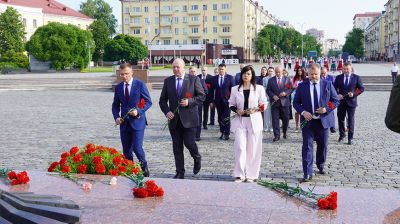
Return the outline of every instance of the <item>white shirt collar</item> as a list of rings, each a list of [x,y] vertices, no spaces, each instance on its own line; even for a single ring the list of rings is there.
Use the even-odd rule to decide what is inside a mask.
[[[183,74],[181,78],[183,80],[185,76],[185,74]],[[177,82],[178,77],[176,75],[175,78]]]
[[[129,86],[132,86],[133,78],[130,78],[132,79],[128,82]],[[126,82],[124,82],[124,85],[126,85]]]

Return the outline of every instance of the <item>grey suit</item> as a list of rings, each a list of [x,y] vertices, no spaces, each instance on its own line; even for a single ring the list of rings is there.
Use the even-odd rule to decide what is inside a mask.
[[[193,76],[186,74],[183,80],[182,85],[181,92],[177,94],[176,83],[176,77],[172,76],[165,79],[159,102],[160,107],[165,115],[169,112],[176,112],[180,101],[185,98],[188,98],[189,105],[186,107],[179,107],[179,112],[175,113],[174,117],[169,123],[169,130],[172,138],[174,155],[176,168],[176,172],[180,174],[185,174],[184,162],[183,145],[187,147],[195,161],[201,159],[195,140],[196,127],[199,125],[198,105],[201,105],[205,99],[206,95],[202,86],[200,80],[197,76]]]

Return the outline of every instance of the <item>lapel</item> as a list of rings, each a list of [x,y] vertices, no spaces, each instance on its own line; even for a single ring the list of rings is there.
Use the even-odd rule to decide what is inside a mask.
[[[172,76],[171,80],[170,78],[169,88],[173,90],[174,94],[172,96],[176,98],[172,99],[174,101],[178,101],[178,97],[176,85],[176,76],[174,76],[176,75]]]
[[[133,103],[133,101],[134,97],[133,97],[136,86],[136,80],[134,79],[133,78],[132,83],[130,90],[130,98],[129,96],[130,102],[127,103],[130,104],[128,103]]]
[[[310,88],[311,82],[309,81],[305,83],[305,99],[308,99],[309,104],[312,111],[312,101],[313,99],[311,97]]]
[[[225,75],[222,87],[225,88],[227,83],[228,77],[226,73]]]
[[[125,96],[125,89],[124,88],[125,84],[123,81],[122,84],[120,88],[120,93],[122,97],[124,103],[125,102],[127,105],[128,103]]]
[[[327,81],[321,80],[320,83],[320,105],[321,107],[326,105],[327,102],[326,101],[325,97],[327,96],[326,92],[328,91],[327,88],[327,84],[326,86]]]
[[[182,83],[181,92],[178,98],[178,100],[182,100],[181,99],[186,97],[185,95],[189,88],[189,82],[190,82],[189,78],[189,74],[185,74],[185,75],[184,79]]]

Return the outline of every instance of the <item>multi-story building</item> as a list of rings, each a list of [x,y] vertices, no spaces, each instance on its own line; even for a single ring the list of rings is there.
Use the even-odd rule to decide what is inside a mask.
[[[319,30],[315,28],[311,28],[311,29],[306,30],[306,34],[307,34],[316,38],[317,42],[321,45],[322,49],[322,52],[325,52],[326,51],[325,46],[324,39],[325,37],[324,32],[323,30]]]
[[[399,50],[400,46],[399,45],[400,41],[399,28],[399,1],[391,0],[390,0],[385,4],[385,12],[386,10],[384,17],[384,28],[385,50],[385,56],[386,56],[388,60],[398,59]]]
[[[87,29],[90,24],[95,20],[62,4],[54,0],[0,0],[0,13],[3,13],[8,7],[12,7],[16,9],[21,15],[23,24],[25,25],[26,37],[25,39],[27,40],[33,35],[37,28],[41,26],[46,25],[51,22],[56,22],[75,25],[83,29]]]
[[[385,27],[384,20],[385,14],[383,13],[382,15],[373,20],[365,30],[365,56],[366,56],[368,60],[382,60],[385,54],[385,36],[384,38],[385,33],[384,31]]]
[[[340,47],[338,40],[336,39],[330,38],[332,39],[326,39],[324,42],[323,49],[325,50],[323,51],[324,55],[328,55],[330,50],[332,50],[339,51]]]
[[[145,45],[149,46],[152,63],[169,62],[178,56],[182,57],[185,61],[212,59],[222,58],[227,59],[238,59],[242,61],[256,60],[255,49],[255,39],[259,30],[268,24],[276,24],[275,19],[256,2],[249,0],[194,0],[190,1],[182,0],[121,0],[122,8],[122,33],[131,35],[140,39]]]
[[[375,18],[380,16],[382,14],[379,12],[367,12],[365,13],[360,13],[356,14],[353,18],[353,28],[358,28],[364,30]]]

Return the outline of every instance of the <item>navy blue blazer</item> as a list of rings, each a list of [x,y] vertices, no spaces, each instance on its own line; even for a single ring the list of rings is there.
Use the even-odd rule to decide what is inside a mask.
[[[210,102],[212,100],[212,96],[213,97],[208,89],[207,84],[211,85],[210,82],[210,80],[213,76],[209,74],[207,74],[205,80],[201,79],[202,75],[203,74],[200,74],[196,76],[199,77],[200,81],[205,93],[206,93],[206,97],[204,102]]]
[[[357,107],[358,105],[357,100],[357,96],[364,92],[364,87],[360,76],[353,74],[350,75],[350,81],[347,87],[345,87],[344,83],[344,79],[345,75],[341,74],[336,77],[334,84],[335,89],[337,93],[342,95],[345,96],[343,100],[340,101],[341,104],[345,102],[346,102],[349,107]],[[351,98],[347,96],[348,92],[353,92],[354,96]]]
[[[152,103],[149,92],[146,86],[143,82],[139,80],[133,79],[132,84],[130,91],[130,99],[128,103],[126,99],[124,93],[124,82],[119,83],[115,88],[114,99],[112,105],[112,111],[114,119],[115,120],[120,117],[124,117],[128,112],[131,108],[136,108],[138,112],[138,116],[134,117],[129,115],[127,119],[120,126],[121,129],[125,129],[127,124],[131,126],[133,130],[144,130],[146,126],[146,118],[145,113],[152,105]],[[145,104],[142,109],[138,108],[138,104],[143,97]]]
[[[320,80],[320,103],[321,107],[326,107],[327,113],[320,115],[321,121],[324,128],[330,128],[331,124],[329,116],[330,113],[333,113],[334,109],[339,105],[339,100],[336,92],[332,83],[324,80]],[[297,89],[293,102],[293,106],[300,115],[304,110],[312,114],[313,114],[312,101],[310,92],[310,88],[311,82],[309,81],[305,81],[300,83]],[[328,104],[329,100],[334,105],[333,109],[329,108]],[[301,123],[305,119],[302,115],[301,117]],[[307,123],[306,126],[310,124],[311,123]]]
[[[335,78],[331,75],[327,75],[325,80],[331,82],[332,82],[333,85]],[[322,80],[322,75],[321,78]]]
[[[280,88],[278,87],[277,80],[276,76],[272,77],[268,80],[267,90],[266,91],[270,99],[270,102],[274,102],[273,96],[277,96],[281,99],[277,100],[280,101],[273,104],[272,107],[277,107],[280,105],[284,107],[288,107],[291,105],[290,96],[293,92],[294,91],[293,86],[291,79],[285,76],[282,76],[282,84]],[[279,97],[279,94],[283,92],[287,93],[285,97]],[[289,86],[290,84],[290,88],[288,88]]]
[[[241,72],[237,73],[236,72],[235,79],[235,85],[239,85],[240,82]]]
[[[230,97],[231,89],[231,88],[236,85],[234,77],[228,74],[226,74],[224,78],[223,86],[221,88],[219,84],[220,76],[213,76],[210,80],[212,95],[214,96],[212,102],[218,104],[230,105],[228,101]]]

